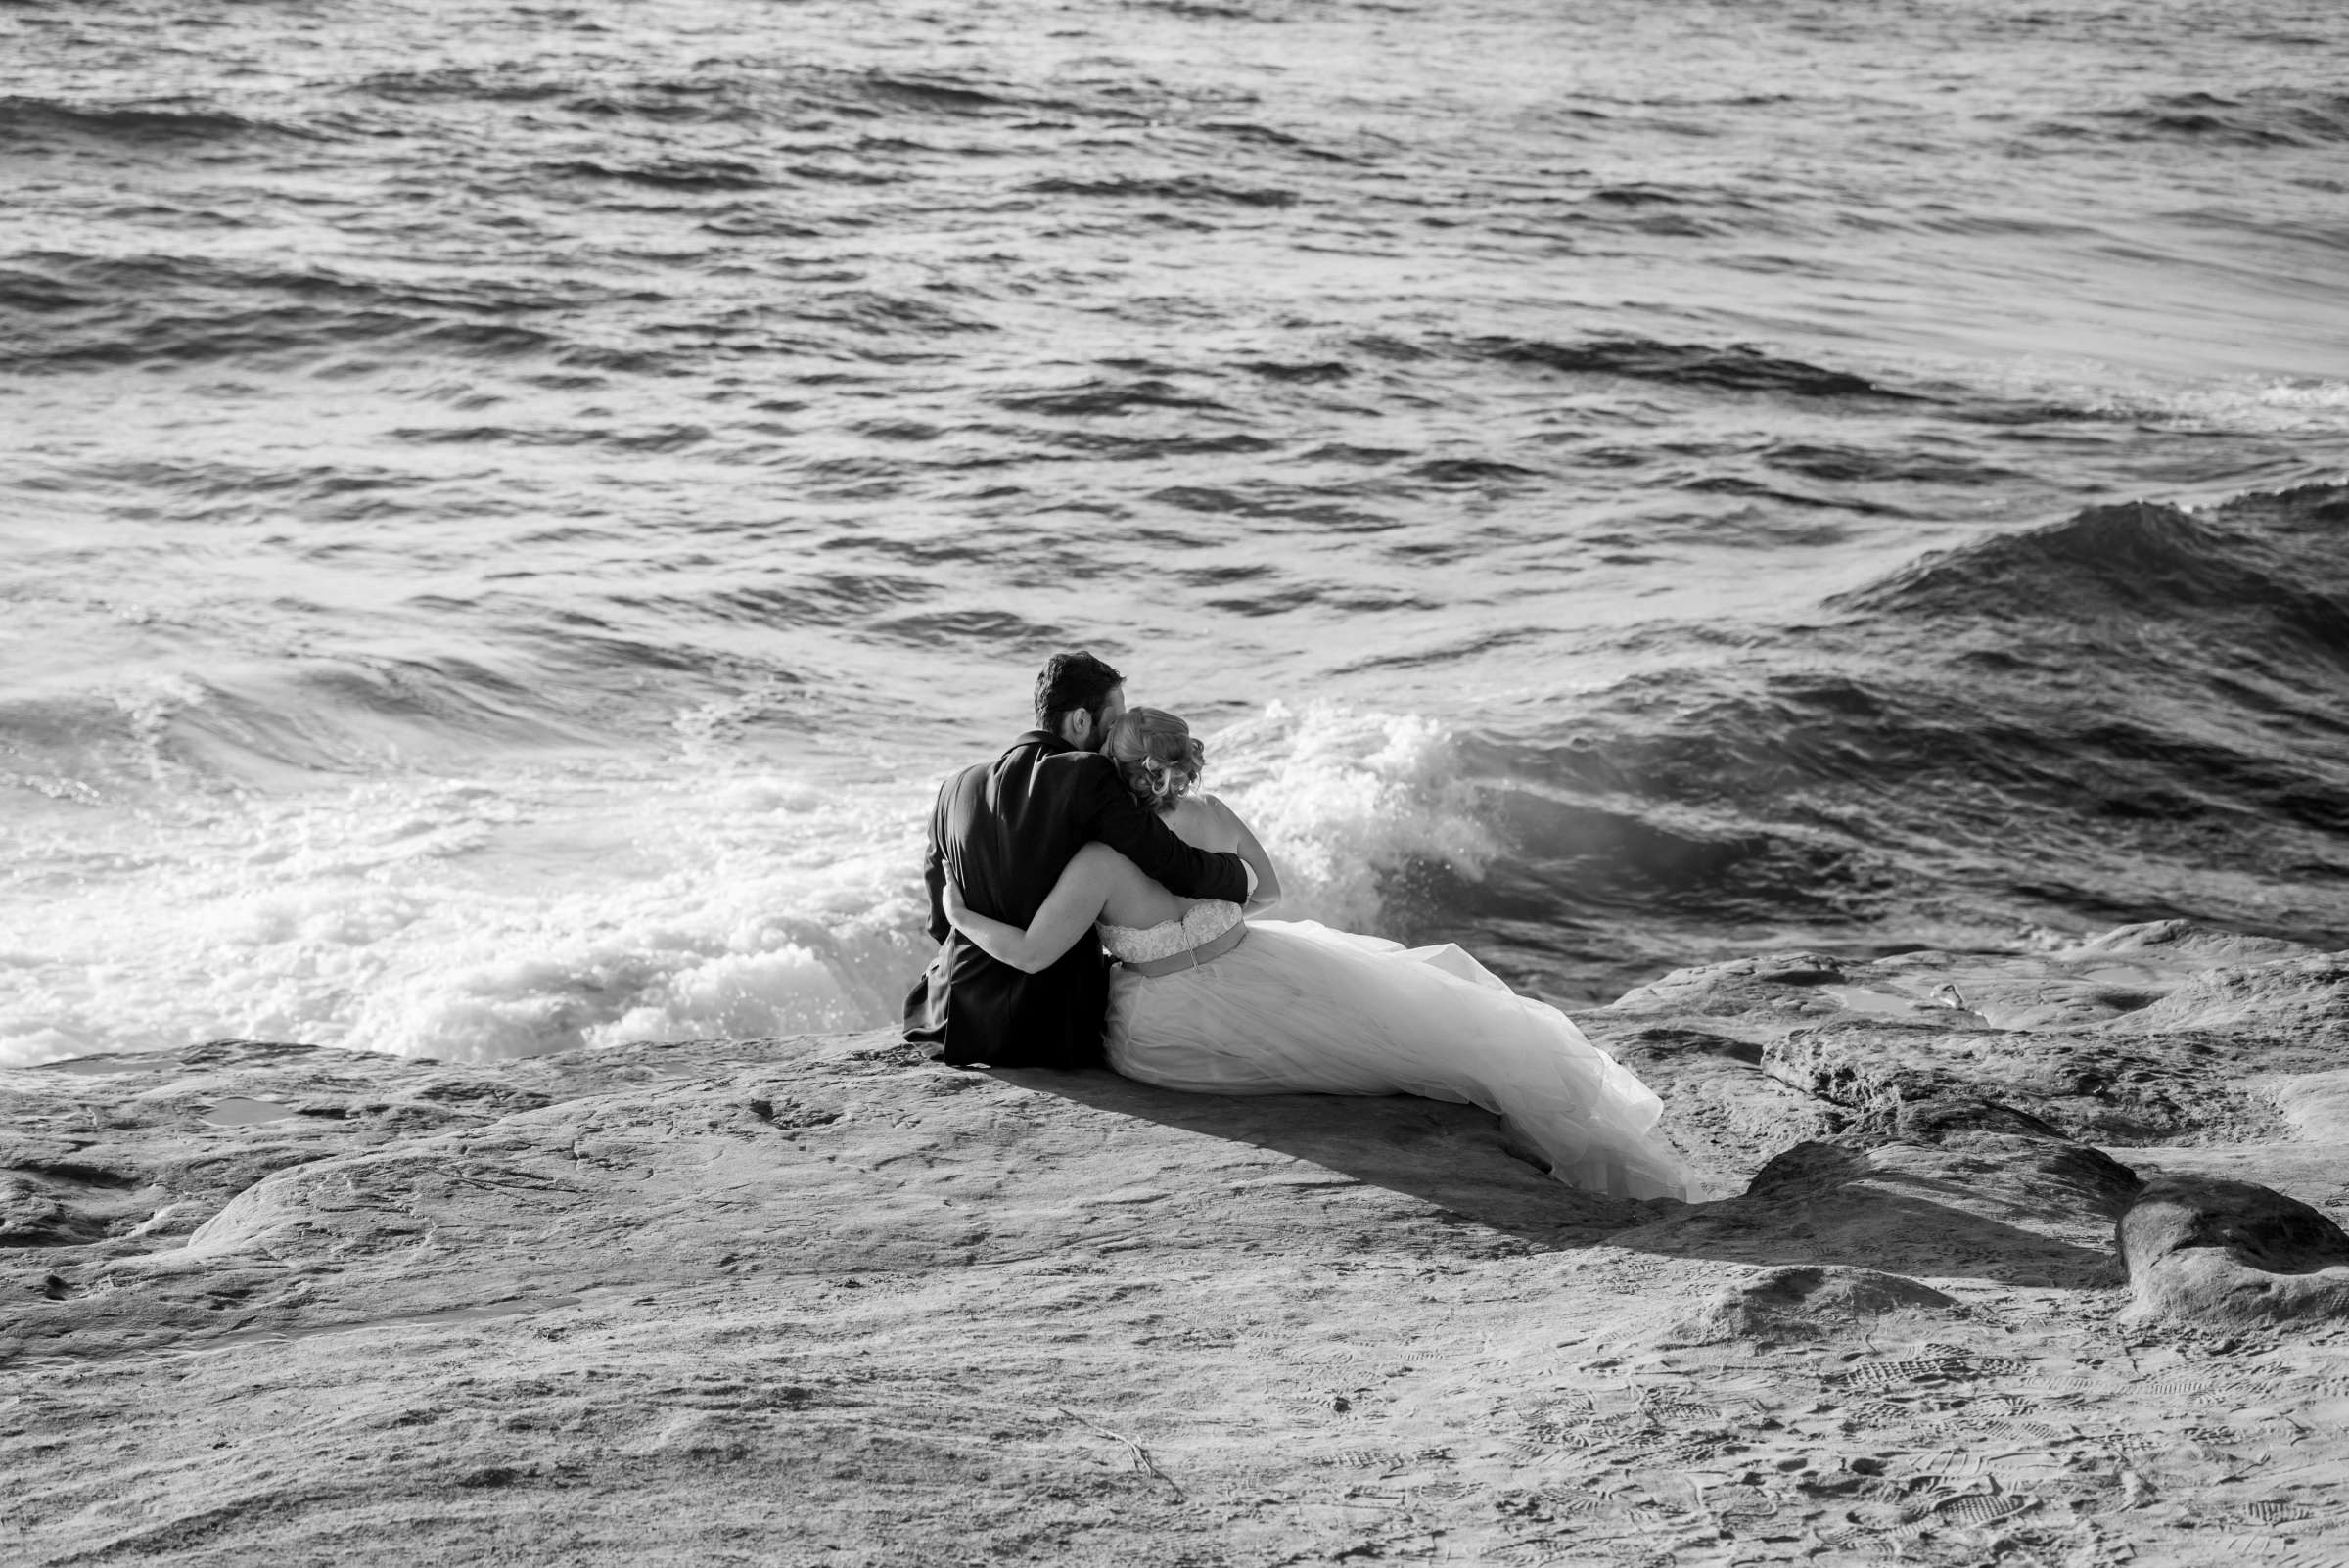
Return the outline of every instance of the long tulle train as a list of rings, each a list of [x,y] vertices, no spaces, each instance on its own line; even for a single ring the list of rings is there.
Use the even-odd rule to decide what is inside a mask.
[[[1411,1094],[1474,1104],[1500,1116],[1550,1162],[1555,1176],[1579,1187],[1635,1197],[1687,1196],[1687,1177],[1681,1163],[1654,1130],[1663,1107],[1657,1097],[1550,1005],[1518,995],[1456,945],[1414,948],[1308,922],[1255,921],[1239,945],[1205,965],[1155,978],[1115,971],[1105,1044],[1110,1065],[1126,1076],[1178,1089],[1214,1093]]]

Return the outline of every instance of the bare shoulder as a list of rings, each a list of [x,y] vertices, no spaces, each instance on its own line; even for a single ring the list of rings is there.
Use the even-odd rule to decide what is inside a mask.
[[[1117,875],[1121,868],[1131,868],[1131,862],[1120,852],[1104,842],[1090,841],[1080,848],[1069,863],[1072,868],[1091,876],[1110,877]]]
[[[1157,886],[1126,854],[1104,843],[1095,840],[1082,847],[1071,861],[1070,872],[1087,888],[1107,898],[1114,898],[1136,888]]]
[[[1237,842],[1237,818],[1218,797],[1203,794],[1183,797],[1170,818],[1170,824],[1180,837],[1196,847],[1219,852],[1233,850]]]
[[[1205,816],[1225,833],[1236,834],[1242,824],[1242,820],[1234,809],[1218,796],[1210,794],[1202,794],[1191,798]]]

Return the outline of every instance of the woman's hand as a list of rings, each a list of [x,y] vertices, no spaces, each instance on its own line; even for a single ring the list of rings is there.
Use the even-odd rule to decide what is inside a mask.
[[[1268,854],[1247,823],[1221,799],[1213,796],[1205,798],[1225,825],[1234,849],[1256,874],[1255,890],[1245,904],[1245,909],[1253,914],[1278,905],[1282,895],[1279,879]]]
[[[981,913],[971,906],[950,874],[941,890],[941,905],[954,929],[987,955],[1025,972],[1036,973],[1056,961],[1088,933],[1103,906],[1113,870],[1128,863],[1104,845],[1088,844],[1070,861],[1030,925],[1024,928]]]

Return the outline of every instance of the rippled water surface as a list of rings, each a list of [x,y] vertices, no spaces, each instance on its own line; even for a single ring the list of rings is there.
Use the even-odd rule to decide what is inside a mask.
[[[924,955],[914,927],[919,821],[938,776],[1019,730],[1033,667],[1055,645],[1089,644],[1211,734],[1211,773],[1293,869],[1299,915],[1469,943],[1513,981],[1576,1003],[1663,968],[1750,945],[2022,945],[2170,912],[2318,940],[2349,941],[2349,16],[2331,4],[1573,3],[382,5],[15,2],[0,11],[0,1060],[38,1060],[242,1034],[457,1056],[884,1021]]]

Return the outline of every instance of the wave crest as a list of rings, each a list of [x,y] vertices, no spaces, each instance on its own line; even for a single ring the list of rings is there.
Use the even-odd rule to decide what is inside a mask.
[[[0,149],[30,149],[62,140],[106,143],[121,146],[167,146],[264,137],[308,141],[320,139],[314,130],[218,109],[186,104],[88,105],[35,97],[0,96]]]
[[[1282,871],[1284,918],[1313,918],[1347,929],[1383,933],[1409,920],[1410,911],[1388,906],[1401,884],[1422,866],[1441,867],[1452,877],[1479,880],[1499,846],[1481,816],[1481,789],[1467,773],[1451,728],[1421,715],[1367,712],[1323,702],[1297,709],[1275,701],[1258,717],[1240,722],[1210,738],[1211,784],[1253,827]]]
[[[1749,345],[1674,344],[1634,337],[1602,337],[1565,344],[1504,337],[1470,339],[1464,347],[1479,357],[1571,374],[1611,376],[1705,390],[1764,393],[1794,397],[1857,397],[1914,402],[1913,394],[1893,391],[1858,375],[1769,354]]]
[[[2105,135],[2124,141],[2174,141],[2245,148],[2278,147],[2316,148],[2349,143],[2349,94],[2295,88],[2277,87],[2249,91],[2237,98],[2197,91],[2158,96],[2142,104],[2088,116]],[[2058,134],[2079,124],[2078,120],[2063,120],[2053,125]]]
[[[1828,607],[1855,616],[1884,615],[2005,624],[2026,617],[2056,620],[2076,627],[2119,623],[2179,628],[2225,623],[2232,634],[2257,623],[2265,646],[2288,645],[2328,659],[2349,660],[2349,572],[2341,568],[2337,534],[2349,521],[2349,489],[2312,485],[2294,491],[2247,495],[2205,515],[2146,501],[2088,509],[2061,523],[1938,552],[1870,586],[1827,600]]]

